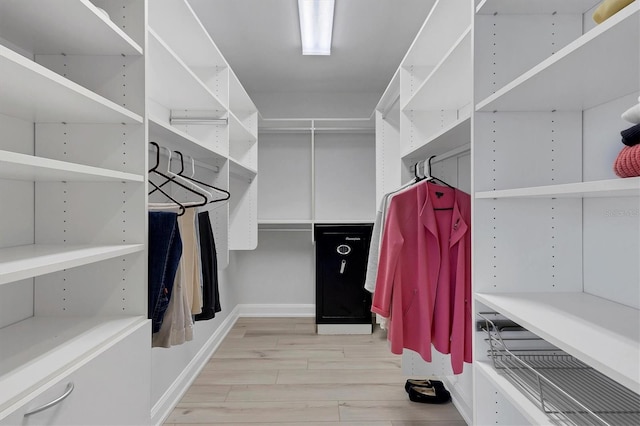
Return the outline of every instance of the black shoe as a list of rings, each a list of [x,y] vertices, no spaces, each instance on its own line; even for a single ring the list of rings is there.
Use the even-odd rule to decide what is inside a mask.
[[[409,397],[411,401],[420,403],[439,404],[447,403],[451,400],[450,393],[444,387],[440,388],[436,387],[428,387],[412,386],[409,390]]]
[[[410,388],[413,386],[417,386],[429,388],[433,387],[440,388],[444,389],[444,385],[442,381],[425,379],[408,379],[405,384],[405,390],[408,394]]]

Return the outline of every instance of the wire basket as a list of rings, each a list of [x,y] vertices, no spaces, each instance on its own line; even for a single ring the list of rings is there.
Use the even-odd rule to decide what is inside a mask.
[[[483,328],[487,333],[488,355],[495,369],[508,379],[544,411],[554,424],[586,426],[640,426],[640,396],[572,356],[563,352],[537,337],[513,338],[503,338],[501,334],[505,329],[481,314],[477,314],[486,322]],[[532,341],[543,342],[544,346],[537,345]]]

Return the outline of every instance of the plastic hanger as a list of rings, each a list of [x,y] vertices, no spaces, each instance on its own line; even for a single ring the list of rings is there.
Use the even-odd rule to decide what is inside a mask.
[[[183,155],[179,150],[174,152],[179,155],[182,166],[180,171],[178,175],[184,178],[202,185],[215,190],[225,195],[225,198],[218,199],[214,199],[209,203],[219,202],[229,200],[231,196],[230,192],[215,186],[206,183],[201,181],[194,178],[195,174],[195,162],[193,157],[189,157],[191,160],[191,165],[192,171],[191,176],[185,176],[182,174],[184,171],[184,159]]]
[[[149,143],[156,148],[156,164],[147,172],[156,174],[166,179],[166,181],[159,185],[151,184],[156,188],[148,193],[150,194],[159,189],[164,195],[167,195],[165,191],[161,190],[161,187],[170,181],[181,187],[186,190],[203,198],[203,202],[195,202],[177,203],[181,206],[188,208],[197,207],[206,205],[209,201],[205,195],[176,180],[174,180],[169,176],[157,170],[160,163],[160,146],[155,142],[150,141]],[[174,198],[168,197],[173,201],[175,202]]]
[[[454,187],[441,179],[436,177],[432,175],[431,170],[431,162],[434,157],[436,157],[437,156],[433,155],[428,158],[427,163],[427,170],[423,179],[425,179],[428,181],[436,181],[452,189],[456,189]]]
[[[168,155],[167,168],[166,174],[170,179],[157,186],[162,187],[170,182],[177,183],[178,180],[184,185],[188,186],[193,190],[206,197],[208,203],[213,199],[213,195],[208,191],[200,187],[180,174],[184,171],[184,163],[182,160],[182,156],[180,153],[181,161],[181,169],[178,173],[174,173],[171,169],[173,153],[169,148],[165,147],[160,147],[160,149],[165,149]],[[151,193],[156,191],[154,189]]]

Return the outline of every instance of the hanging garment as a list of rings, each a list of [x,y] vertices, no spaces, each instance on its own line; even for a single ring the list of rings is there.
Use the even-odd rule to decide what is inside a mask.
[[[208,320],[214,318],[216,313],[221,311],[218,282],[217,255],[214,236],[211,226],[209,212],[205,211],[198,214],[198,218],[201,261],[203,303],[202,312],[194,317],[196,321]]]
[[[396,195],[391,199],[383,234],[376,285],[372,306],[372,311],[390,319],[388,336],[393,354],[401,354],[404,348],[416,351],[427,362],[431,361],[431,344],[439,352],[451,355],[452,370],[456,375],[462,372],[464,362],[471,362],[471,270],[470,266],[471,244],[471,201],[469,195],[459,190],[424,181]]]
[[[148,269],[148,315],[152,322],[152,331],[155,333],[159,331],[169,304],[174,282],[182,252],[182,243],[177,221],[177,214],[170,212],[148,212],[148,218],[149,222],[148,241],[149,250]]]
[[[178,266],[174,286],[164,320],[159,331],[152,336],[152,346],[166,348],[182,344],[193,339],[193,326],[192,309],[194,302],[194,297],[200,292],[199,275],[199,257],[193,257],[199,253],[195,244],[197,240],[195,233],[195,210],[187,209],[184,215],[178,217],[178,225],[183,245],[183,253]],[[197,284],[197,292],[193,290]]]
[[[185,278],[185,292],[189,306],[189,312],[194,315],[200,313],[202,308],[202,304],[200,264],[200,249],[198,245],[198,238],[196,232],[196,213],[195,209],[187,209],[184,215],[180,216],[178,220],[183,242],[183,258]]]

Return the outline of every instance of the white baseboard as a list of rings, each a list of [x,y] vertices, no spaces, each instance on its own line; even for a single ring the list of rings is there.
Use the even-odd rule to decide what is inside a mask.
[[[232,328],[239,317],[240,307],[236,306],[233,310],[224,320],[176,379],[158,401],[151,409],[151,423],[157,425],[162,425],[165,420],[189,388],[204,366]]]
[[[240,317],[315,317],[315,304],[242,304],[238,305]]]

